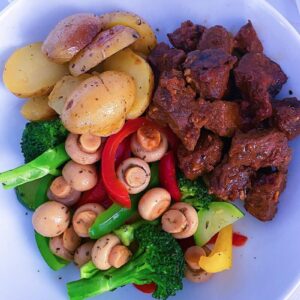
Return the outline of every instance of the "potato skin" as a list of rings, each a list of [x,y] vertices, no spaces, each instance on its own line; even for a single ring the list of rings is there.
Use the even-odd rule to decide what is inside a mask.
[[[67,75],[62,78],[56,83],[48,98],[48,105],[59,114],[61,114],[65,103],[67,98],[80,83],[91,76],[91,75],[87,74],[83,74],[77,77],[74,77],[70,75]]]
[[[136,89],[134,81],[129,75],[121,72],[112,71],[108,71],[98,75],[93,76],[80,83],[79,85],[68,98],[65,104],[61,117],[64,126],[72,133],[79,134],[89,133],[100,136],[109,135],[113,133],[121,127],[124,123],[127,111],[134,101],[135,97]]]
[[[64,63],[69,61],[82,49],[90,43],[91,43],[95,36],[100,32],[102,28],[102,24],[99,17],[93,14],[87,13],[79,13],[67,17],[60,21],[49,34],[45,40],[42,46],[42,52],[51,60],[57,63]]]
[[[95,39],[74,58],[70,61],[69,68],[70,72],[73,76],[77,76],[86,72],[100,63],[107,58],[135,42],[139,37],[139,35],[134,29],[120,25],[118,25],[107,30],[100,32]]]
[[[58,65],[48,60],[41,51],[41,43],[37,42],[18,49],[10,56],[6,62],[3,74],[3,81],[6,87],[14,94],[19,97],[24,98],[42,96],[48,94],[57,81],[64,75],[68,74],[68,70],[66,65]]]
[[[150,26],[147,22],[137,15],[129,12],[119,11],[115,11],[117,12],[108,13],[100,16],[100,19],[105,29],[107,29],[117,25],[122,25],[130,27],[134,29],[139,33],[140,37],[136,42],[131,45],[131,49],[132,49],[136,52],[141,52],[148,55],[155,46],[157,44],[157,40],[154,32]]]
[[[135,53],[131,49],[127,48],[112,56],[103,62],[102,67],[103,71],[112,70],[121,71],[125,72],[133,77],[135,81],[137,93],[136,94],[136,98],[131,108],[125,117],[128,119],[133,119],[138,117],[142,115],[145,111],[150,103],[153,90],[154,86],[154,76],[152,70],[150,66],[145,59]]]
[[[52,119],[57,115],[55,111],[48,105],[48,97],[46,96],[42,96],[38,97],[35,97],[27,100],[25,104],[23,105],[21,109],[21,113],[25,119],[29,120],[30,121],[37,121],[48,120]]]

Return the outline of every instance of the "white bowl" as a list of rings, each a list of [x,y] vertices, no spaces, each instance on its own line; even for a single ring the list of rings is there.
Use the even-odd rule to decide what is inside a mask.
[[[290,89],[295,96],[300,96],[300,37],[290,24],[276,11],[263,0],[191,0],[187,1],[177,0],[101,0],[75,0],[71,1],[53,0],[49,1],[27,0],[17,0],[0,15],[0,65],[3,72],[4,62],[14,49],[28,43],[44,39],[48,33],[59,20],[68,15],[79,12],[93,12],[99,14],[114,10],[128,10],[141,15],[156,29],[159,40],[166,40],[166,33],[173,31],[183,21],[189,19],[200,24],[209,25],[222,24],[234,33],[250,18],[264,45],[266,54],[281,65],[289,78],[279,97],[287,96]],[[273,300],[287,298],[300,279],[299,237],[300,227],[299,217],[300,201],[299,167],[300,163],[300,138],[290,143],[294,151],[293,159],[290,166],[287,187],[280,199],[279,211],[274,221],[266,223],[262,223],[248,215],[236,225],[235,229],[248,236],[249,240],[245,247],[234,249],[234,261],[232,270],[216,275],[209,283],[195,284],[184,282],[184,289],[173,299]],[[34,300],[67,299],[65,283],[79,278],[79,271],[72,265],[56,273],[46,266],[36,247],[31,224],[31,215],[18,202],[13,191],[0,190],[0,227],[1,231],[0,254],[0,299],[11,300],[29,299]],[[23,101],[10,94],[0,82],[0,171],[17,166],[23,162],[19,144],[21,134],[25,123],[19,113]],[[129,286],[99,297],[99,299],[150,299],[151,296],[143,294]]]

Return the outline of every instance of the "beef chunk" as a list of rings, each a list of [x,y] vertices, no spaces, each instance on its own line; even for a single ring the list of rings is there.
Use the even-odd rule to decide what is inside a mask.
[[[247,192],[251,186],[251,178],[255,172],[251,168],[242,166],[237,166],[227,161],[227,158],[224,158],[223,162],[215,168],[209,177],[209,183],[208,181],[209,188],[209,192],[216,195],[220,198],[224,200],[235,200],[239,199],[244,200],[246,196]]]
[[[286,181],[286,173],[278,172],[277,173],[267,174],[263,174],[256,178],[254,182],[251,190],[248,194],[245,200],[245,207],[248,212],[258,219],[262,221],[267,221],[272,220],[275,215],[277,211],[277,207],[280,193],[284,190]]]
[[[171,48],[166,44],[166,43],[162,42],[158,44],[157,44],[155,48],[153,49],[148,58],[149,61],[152,66],[155,70],[159,72],[166,71],[173,69],[180,69],[181,67],[181,63],[183,63],[186,57],[185,52],[182,50]]]
[[[290,140],[294,138],[300,134],[300,101],[296,98],[287,98],[280,101],[275,101],[277,100],[272,101],[273,113],[271,120],[271,124],[278,129],[284,133],[288,138]]]
[[[250,52],[263,52],[263,46],[257,35],[257,34],[250,20],[249,20],[247,24],[241,27],[239,31],[235,37],[235,47],[240,53],[244,54]]]
[[[202,51],[202,50],[211,49],[222,49],[226,52],[230,54],[232,52],[234,44],[234,40],[231,34],[223,27],[219,25],[217,25],[205,30],[202,35],[202,37],[199,43],[197,48]]]
[[[204,127],[217,134],[224,137],[231,137],[240,126],[241,120],[239,109],[239,104],[237,103],[219,100],[214,101],[210,102],[204,100],[200,100],[199,103],[200,112],[204,117],[205,115],[207,120]]]
[[[275,167],[281,170],[286,170],[291,159],[291,150],[288,146],[288,141],[285,135],[281,132],[275,129],[266,129],[262,130],[254,129],[246,133],[237,132],[233,138],[229,154],[229,162],[238,166],[246,166],[251,167],[256,170],[266,167]]]
[[[223,142],[218,136],[212,133],[206,131],[201,133],[201,136],[196,146],[194,151],[187,151],[182,144],[179,146],[177,154],[180,168],[188,179],[193,180],[200,176],[213,170],[215,165],[220,162],[222,155]]]
[[[200,95],[201,98],[210,99],[221,99],[226,91],[228,83],[230,71],[236,61],[236,58],[225,52],[221,49],[210,49],[202,51],[197,50],[193,51],[188,54],[183,66],[184,68],[184,74],[188,83],[190,83],[197,91]]]
[[[248,53],[242,57],[234,71],[236,85],[241,91],[244,101],[241,106],[243,111],[256,120],[257,122],[262,121],[272,115],[272,106],[270,100],[270,96],[274,96],[280,91],[283,84],[287,81],[287,77],[281,69],[280,66],[271,60],[262,53]]]
[[[200,129],[203,125],[204,120],[201,119],[199,113],[196,112],[197,107],[197,103],[195,100],[195,93],[191,87],[187,86],[181,71],[174,70],[163,72],[160,77],[158,87],[154,95],[152,108],[148,111],[148,116],[155,121],[158,115],[160,121],[164,118],[165,121],[182,142],[188,151],[193,151],[200,135]],[[159,110],[159,115],[157,112]]]
[[[172,45],[176,48],[184,50],[185,52],[189,52],[195,50],[196,50],[197,45],[206,27],[199,25],[194,24],[189,20],[182,23],[181,22],[181,26],[172,33],[170,33],[167,35]]]

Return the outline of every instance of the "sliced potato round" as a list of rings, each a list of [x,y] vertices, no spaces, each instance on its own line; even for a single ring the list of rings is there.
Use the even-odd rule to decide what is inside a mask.
[[[88,74],[83,74],[77,77],[76,77],[69,75],[67,75],[62,78],[55,85],[48,98],[48,102],[49,106],[59,114],[61,114],[65,103],[68,97],[81,82],[90,77],[92,76]]]
[[[72,75],[77,76],[86,72],[100,63],[107,58],[130,45],[138,39],[139,35],[136,30],[125,26],[119,25],[113,27],[98,34],[96,38],[73,59],[70,61],[69,68]]]
[[[66,65],[59,65],[49,61],[45,55],[41,51],[41,43],[37,42],[18,49],[10,56],[6,62],[3,75],[3,80],[6,87],[14,94],[19,97],[24,98],[40,96],[48,94],[57,81],[63,76],[69,73],[68,69]]]
[[[120,126],[121,122],[124,122],[128,107],[134,102],[136,90],[135,84],[132,77],[123,72],[111,71],[107,71],[97,76],[93,76],[85,80],[77,86],[68,98],[63,109],[61,116],[62,122],[69,131],[76,134],[80,134],[89,133],[100,136],[105,132],[105,136],[114,133]]]
[[[44,42],[42,46],[42,52],[50,59],[57,63],[64,63],[69,61],[82,49],[89,44],[100,31],[102,27],[99,17],[93,14],[87,13],[79,13],[67,17],[58,23],[54,28],[49,34]]]
[[[30,121],[37,121],[48,120],[53,118],[57,115],[55,111],[48,105],[48,97],[46,96],[42,96],[38,97],[35,97],[27,100],[25,104],[23,105],[21,109],[21,113],[25,119],[29,120]]]
[[[126,119],[133,119],[138,117],[142,115],[145,111],[150,103],[154,85],[154,76],[151,68],[149,64],[141,57],[133,52],[131,49],[127,48],[115,54],[103,62],[103,71],[111,70],[122,71],[127,73],[133,77],[135,81],[136,85],[136,98],[133,105],[127,114]]]
[[[145,22],[142,18],[135,14],[129,12],[117,11],[116,12],[108,13],[100,16],[101,23],[102,23],[105,29],[107,29],[117,25],[121,25],[130,27],[134,29],[139,33],[140,37],[131,47],[134,51],[143,53],[148,55],[155,46],[157,42],[157,40],[154,32],[148,23]]]

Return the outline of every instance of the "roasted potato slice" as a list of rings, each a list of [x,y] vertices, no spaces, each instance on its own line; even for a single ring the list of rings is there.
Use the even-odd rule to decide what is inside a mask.
[[[90,43],[91,43],[95,36],[101,31],[102,27],[99,17],[93,14],[85,13],[79,13],[67,17],[58,23],[54,28],[49,34],[44,42],[42,46],[42,51],[48,58],[57,63],[64,63],[69,61],[82,49]]]
[[[81,82],[90,77],[92,76],[88,74],[83,74],[77,77],[76,77],[69,75],[67,75],[62,78],[55,85],[48,98],[48,102],[49,106],[53,109],[59,114],[61,114],[65,103],[68,97]]]
[[[6,62],[3,75],[3,80],[6,87],[14,94],[19,97],[24,98],[40,96],[48,94],[57,81],[63,76],[69,73],[68,69],[66,65],[59,65],[48,60],[46,56],[41,51],[41,43],[37,42],[18,49],[10,56]]]
[[[136,98],[131,108],[125,117],[128,119],[133,119],[138,117],[144,113],[150,103],[154,85],[154,76],[151,68],[149,64],[141,57],[133,52],[131,49],[127,48],[115,54],[106,60],[102,63],[102,67],[104,71],[111,70],[122,71],[127,73],[133,77],[135,81],[137,93],[136,94]]]
[[[157,40],[154,32],[148,23],[145,22],[142,18],[135,14],[129,12],[117,11],[116,12],[108,13],[101,16],[100,17],[101,22],[106,30],[107,29],[117,25],[121,25],[130,27],[134,29],[139,33],[140,37],[131,47],[135,52],[141,52],[148,55],[155,46],[157,42]]]
[[[104,60],[112,55],[128,46],[134,42],[139,38],[139,34],[133,29],[129,27],[119,25],[111,28],[100,33],[94,40],[94,41],[81,51],[70,63],[69,68],[72,75],[77,76],[86,72],[100,63]]]
[[[38,97],[35,97],[27,100],[25,104],[23,105],[21,109],[21,113],[25,119],[29,120],[30,121],[37,121],[48,120],[53,118],[56,116],[56,112],[48,105],[48,97],[46,96],[42,96]]]
[[[93,76],[85,80],[78,85],[68,98],[63,109],[61,116],[62,121],[65,127],[72,133],[79,134],[90,133],[96,135],[109,135],[115,132],[123,125],[128,107],[134,102],[136,90],[135,82],[132,77],[123,72],[111,71],[107,71],[97,76]]]

